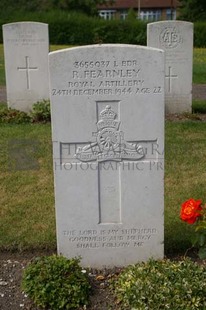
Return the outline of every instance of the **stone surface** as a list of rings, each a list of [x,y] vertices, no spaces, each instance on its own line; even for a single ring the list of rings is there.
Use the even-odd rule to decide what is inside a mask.
[[[150,23],[147,27],[147,46],[159,48],[165,50],[165,93],[166,113],[175,113],[192,112],[192,74],[193,52],[193,24],[188,22],[178,21],[162,21],[160,22]]]
[[[39,101],[45,100],[49,98],[48,57],[49,47],[48,30],[48,26],[47,24],[32,22],[17,22],[3,25],[4,56],[5,56],[6,83],[7,89],[7,101],[9,107],[27,112],[31,110],[33,104]]]
[[[164,52],[156,49],[126,45],[95,45],[85,47],[73,48],[50,53],[50,79],[52,118],[52,125],[55,189],[58,252],[68,257],[81,256],[83,265],[97,268],[128,265],[128,264],[146,260],[151,257],[158,258],[163,258],[163,188],[164,112]]]

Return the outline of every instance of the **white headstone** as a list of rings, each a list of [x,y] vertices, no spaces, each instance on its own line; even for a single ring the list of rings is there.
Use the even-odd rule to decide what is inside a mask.
[[[31,110],[33,104],[39,101],[45,100],[49,98],[48,58],[49,47],[48,30],[48,25],[43,23],[29,22],[17,22],[3,25],[3,34],[4,50],[5,62],[6,76],[7,98],[8,106],[20,110],[27,112]]]
[[[192,112],[192,77],[193,55],[193,24],[188,22],[178,21],[162,21],[160,22],[151,23],[147,25],[147,46],[158,48],[165,50],[165,93],[166,113],[175,113]]]
[[[52,124],[56,211],[58,252],[68,257],[81,256],[83,265],[99,268],[117,266],[123,266],[151,258],[163,258],[163,184],[164,114],[164,52],[156,49],[119,44],[117,45],[98,45],[67,49],[50,53],[50,81],[52,112]]]

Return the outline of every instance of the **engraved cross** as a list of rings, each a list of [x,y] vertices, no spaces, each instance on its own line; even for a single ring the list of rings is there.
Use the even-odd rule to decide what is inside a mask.
[[[172,79],[177,78],[178,78],[178,75],[176,75],[172,74],[172,67],[169,66],[168,69],[169,69],[169,73],[166,75],[165,76],[166,79],[168,79],[168,92],[171,93],[172,89]]]
[[[121,181],[121,175],[126,167],[127,166],[130,171],[130,164],[133,164],[139,160],[145,159],[145,148],[141,146],[158,140],[144,141],[126,141],[124,138],[124,133],[119,130],[120,124],[120,117],[116,119],[119,113],[115,113],[111,106],[115,106],[115,102],[111,102],[108,106],[104,101],[104,110],[97,108],[100,113],[97,113],[97,132],[93,133],[94,141],[89,143],[78,143],[74,144],[66,143],[61,143],[60,155],[61,163],[66,159],[64,158],[66,149],[69,150],[70,160],[70,164],[78,164],[79,166],[79,162],[87,163],[87,168],[92,165],[91,169],[97,171],[98,196],[99,224],[108,224],[121,223],[122,186]],[[117,107],[119,102],[116,102]]]
[[[17,67],[17,70],[21,71],[25,71],[26,73],[27,89],[30,89],[30,71],[34,70],[33,71],[39,70],[38,69],[38,67],[30,67],[29,60],[29,56],[25,56],[25,60],[26,64],[25,67]]]

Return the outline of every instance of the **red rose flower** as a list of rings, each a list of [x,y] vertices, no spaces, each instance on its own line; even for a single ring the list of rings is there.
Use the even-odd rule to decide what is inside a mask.
[[[200,200],[195,200],[191,198],[183,203],[181,207],[180,217],[181,219],[182,220],[190,224],[194,224],[196,222],[197,218],[201,216],[201,212],[203,209],[201,206],[202,201]]]

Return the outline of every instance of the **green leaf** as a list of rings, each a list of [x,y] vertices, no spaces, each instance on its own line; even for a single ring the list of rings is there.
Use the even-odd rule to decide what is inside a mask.
[[[200,248],[198,252],[198,254],[199,258],[203,260],[204,259],[206,259],[206,248]]]
[[[139,309],[143,310],[150,309],[170,309],[175,310],[179,309],[184,310],[190,310],[203,309],[206,304],[206,267],[199,265],[188,259],[176,262],[168,260],[157,261],[151,260],[146,263],[140,263],[135,265],[129,266],[123,270],[113,284],[115,295],[120,305],[120,309]]]
[[[205,234],[200,234],[199,237],[199,244],[201,247],[205,244],[206,238]]]
[[[194,234],[191,239],[192,245],[194,246],[198,243],[199,237],[198,239],[198,234]]]
[[[68,309],[76,309],[84,305],[88,304],[89,300],[90,284],[88,278],[87,273],[82,273],[82,269],[80,265],[80,258],[67,259],[65,257],[53,255],[54,256],[46,256],[37,261],[31,263],[24,271],[22,282],[22,287],[31,299],[38,305],[44,308],[49,307],[53,310]]]

